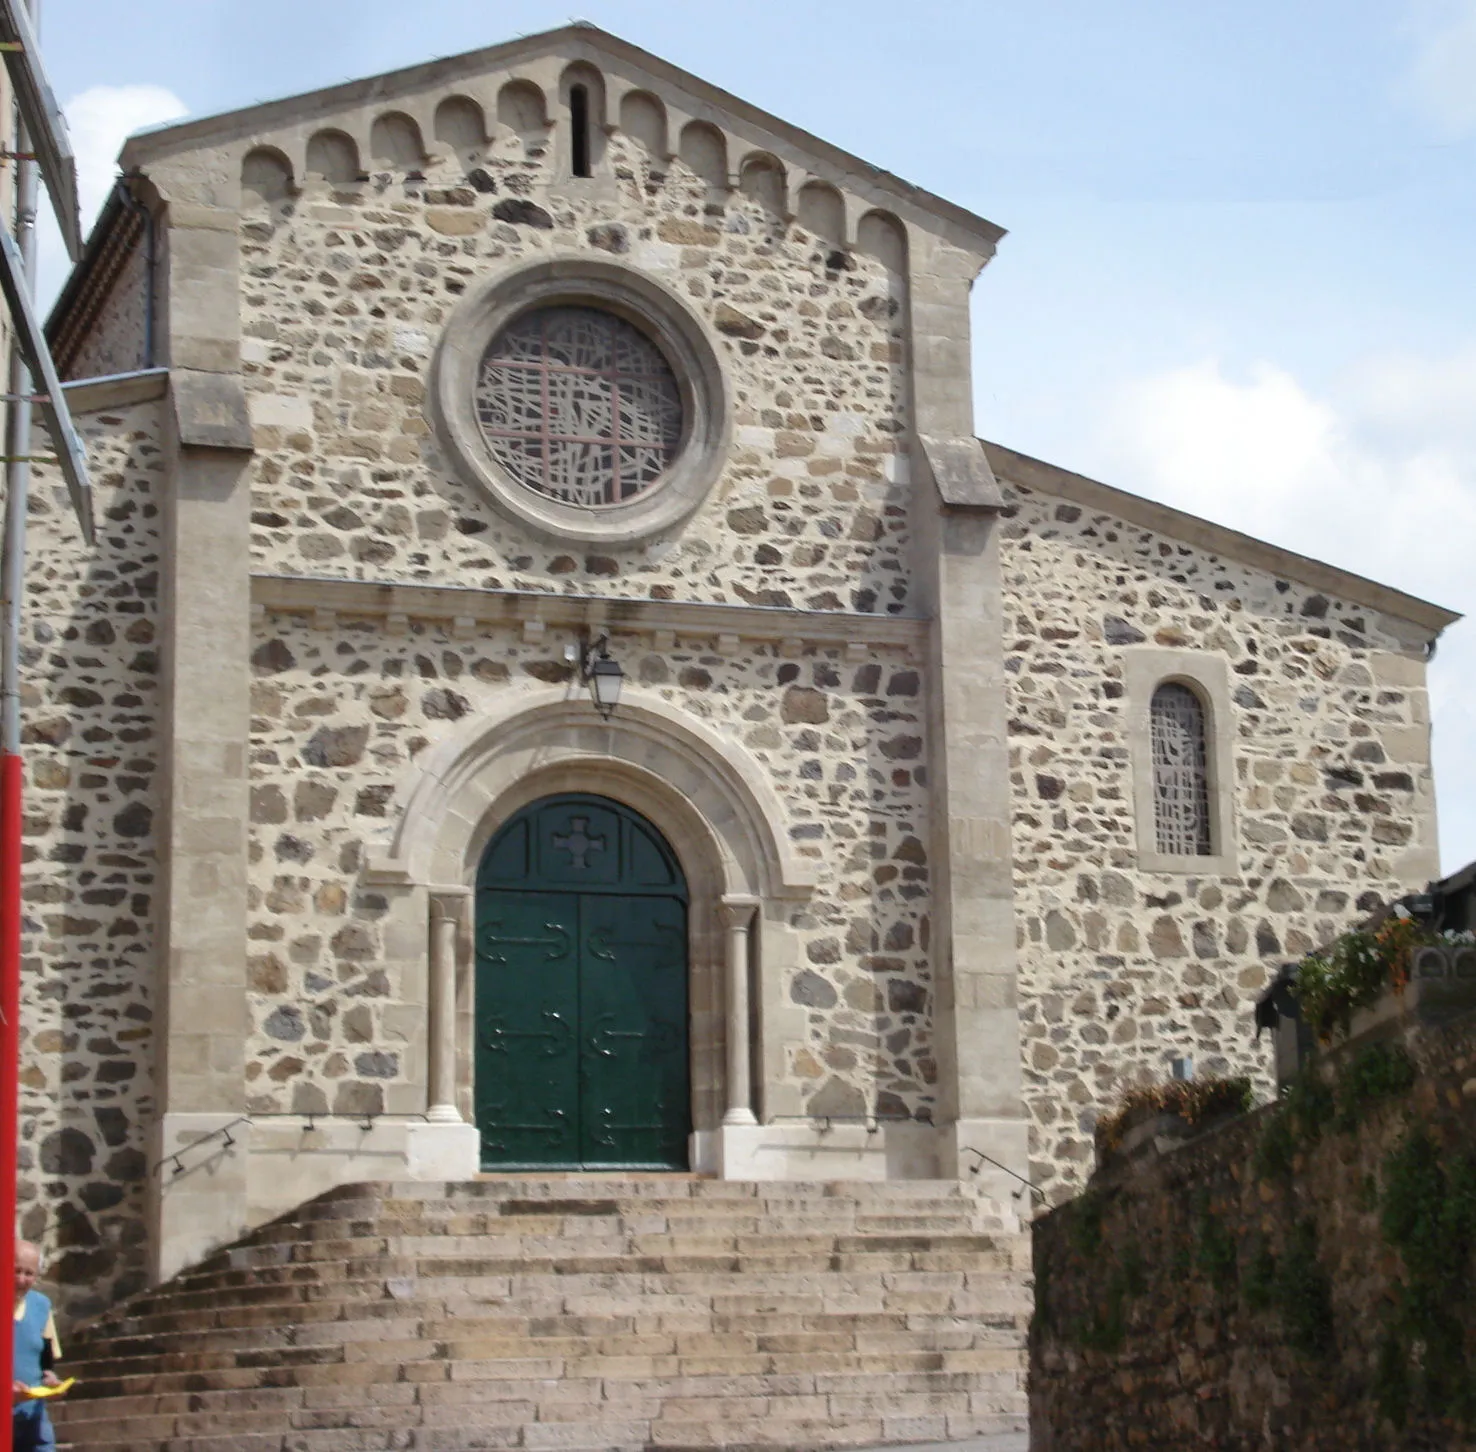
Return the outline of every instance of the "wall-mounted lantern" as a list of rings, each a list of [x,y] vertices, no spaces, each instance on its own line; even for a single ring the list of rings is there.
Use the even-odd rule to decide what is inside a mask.
[[[598,639],[590,642],[584,647],[581,664],[581,679],[589,688],[594,705],[603,719],[608,720],[618,705],[625,673],[619,663],[608,654],[608,635],[601,635]]]

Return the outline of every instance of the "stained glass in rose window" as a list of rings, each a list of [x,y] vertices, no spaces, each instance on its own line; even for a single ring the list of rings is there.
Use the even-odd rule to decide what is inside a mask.
[[[619,504],[649,489],[673,461],[681,441],[683,414],[678,382],[664,355],[644,333],[623,319],[595,308],[565,305],[535,310],[516,320],[495,339],[483,357],[475,397],[476,412],[486,441],[498,463],[520,483],[555,500],[585,507]]]

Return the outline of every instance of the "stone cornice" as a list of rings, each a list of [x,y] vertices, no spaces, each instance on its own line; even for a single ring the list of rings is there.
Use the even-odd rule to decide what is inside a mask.
[[[166,368],[153,368],[125,373],[73,380],[64,383],[63,389],[70,412],[76,416],[163,398],[168,391],[171,371]]]
[[[983,439],[983,447],[996,476],[1006,482],[1012,481],[1032,491],[1061,498],[1219,555],[1326,592],[1417,627],[1429,640],[1461,618],[1460,614],[1324,562],[1282,548],[1192,514],[1107,485]]]
[[[411,618],[452,623],[452,633],[469,637],[487,625],[520,627],[526,641],[540,641],[551,631],[584,632],[597,631],[670,640],[704,638],[714,641],[720,654],[732,653],[739,641],[776,642],[786,654],[811,645],[842,647],[848,659],[864,661],[880,650],[914,653],[922,648],[930,624],[926,619],[683,601],[665,601],[388,582],[371,582],[319,576],[290,576],[261,573],[252,575],[252,606],[269,612],[311,614],[328,629],[337,616],[381,618],[388,633],[404,633]]]

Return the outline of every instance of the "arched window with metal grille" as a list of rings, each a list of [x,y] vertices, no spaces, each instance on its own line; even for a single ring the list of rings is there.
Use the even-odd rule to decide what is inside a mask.
[[[1156,687],[1150,703],[1155,838],[1158,852],[1178,856],[1208,856],[1213,853],[1208,776],[1209,749],[1205,708],[1196,692],[1180,682],[1166,682]]]

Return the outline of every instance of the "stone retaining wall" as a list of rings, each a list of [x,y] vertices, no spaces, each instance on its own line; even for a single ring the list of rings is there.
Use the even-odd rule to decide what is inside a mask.
[[[1198,1137],[1160,1159],[1151,1150],[1034,1224],[1036,1306],[1031,1345],[1032,1427],[1036,1452],[1104,1452],[1143,1447],[1345,1452],[1476,1447],[1476,1432],[1456,1415],[1463,1397],[1472,1416],[1470,1348],[1476,1329],[1471,1260],[1476,1224],[1476,1018],[1468,1016],[1443,1029],[1415,1030],[1406,1019],[1389,1042],[1407,1053],[1417,1076],[1406,1090],[1367,1040],[1335,1054],[1322,1096],[1303,1096],[1291,1118],[1267,1108]],[[1417,1247],[1425,1236],[1434,1247],[1437,1294],[1412,1318],[1407,1310],[1433,1283]],[[1422,1390],[1420,1365],[1442,1372],[1445,1386]],[[1433,1307],[1443,1332],[1423,1343]],[[1406,1402],[1403,1425],[1390,1418]]]

